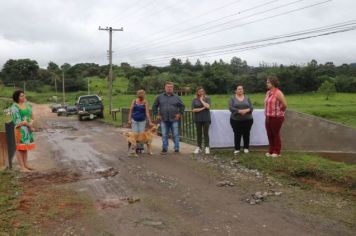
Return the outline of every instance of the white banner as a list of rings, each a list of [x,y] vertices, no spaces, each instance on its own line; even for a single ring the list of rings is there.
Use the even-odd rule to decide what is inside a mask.
[[[231,114],[229,110],[211,110],[211,125],[209,131],[210,147],[234,147],[234,136],[232,128],[230,124],[230,114]],[[253,146],[268,145],[268,141],[267,134],[265,128],[265,117],[263,109],[254,109],[253,114],[254,123],[253,124],[250,135],[250,145]]]

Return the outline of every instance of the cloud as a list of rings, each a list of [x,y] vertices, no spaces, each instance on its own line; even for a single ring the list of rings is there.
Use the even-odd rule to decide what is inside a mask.
[[[68,63],[90,62],[107,65],[108,32],[98,30],[98,26],[124,27],[124,32],[114,32],[113,37],[114,63],[118,64],[125,60],[137,66],[146,63],[155,63],[150,59],[168,55],[175,56],[183,52],[247,41],[333,24],[349,20],[355,20],[354,13],[356,2],[348,0],[331,1],[314,7],[293,12],[300,7],[324,1],[320,0],[298,1],[294,0],[282,1],[263,0],[217,1],[213,0],[199,1],[184,0],[180,1],[138,0],[134,1],[58,0],[46,0],[28,1],[13,0],[0,2],[0,66],[11,58],[30,58],[38,61],[41,67],[45,67],[50,60],[59,64]],[[221,58],[228,62],[232,56],[240,56],[251,65],[256,65],[260,62],[276,62],[280,64],[305,63],[315,58],[318,62],[333,61],[337,64],[355,62],[356,60],[350,52],[350,48],[355,48],[356,32],[345,33],[243,52],[235,54],[207,57],[201,59],[211,61]],[[218,32],[217,31],[240,24],[241,26]],[[290,13],[276,17],[270,17],[289,11]],[[158,63],[168,63],[167,59]]]

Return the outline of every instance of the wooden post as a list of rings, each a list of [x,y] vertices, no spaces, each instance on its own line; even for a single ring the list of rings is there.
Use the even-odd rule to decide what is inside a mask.
[[[0,132],[0,170],[4,169],[7,165],[6,165],[8,158],[8,149],[7,145],[6,132]]]

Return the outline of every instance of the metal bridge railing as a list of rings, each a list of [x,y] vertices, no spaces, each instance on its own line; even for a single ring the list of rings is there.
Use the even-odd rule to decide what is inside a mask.
[[[179,124],[179,131],[181,140],[183,140],[189,142],[195,142],[196,140],[196,132],[195,123],[193,117],[193,112],[188,110],[189,111],[184,111],[184,114]],[[128,123],[128,120],[129,108],[121,108],[122,122],[122,127],[127,127]],[[156,122],[156,117],[152,115],[152,120],[155,124]],[[150,109],[150,114],[152,114],[151,110]],[[160,133],[160,130],[157,132]]]

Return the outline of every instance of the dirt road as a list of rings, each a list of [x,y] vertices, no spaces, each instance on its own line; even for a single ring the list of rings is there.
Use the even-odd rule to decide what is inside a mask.
[[[153,148],[155,155],[151,156],[144,154],[138,158],[128,158],[127,153],[127,143],[121,134],[122,129],[112,127],[98,121],[78,121],[74,118],[58,117],[50,113],[47,106],[35,105],[38,131],[36,135],[37,149],[30,154],[30,162],[39,172],[28,175],[28,182],[33,190],[39,184],[60,192],[54,198],[65,198],[66,193],[85,195],[90,199],[87,205],[67,205],[63,207],[75,209],[79,213],[53,220],[51,224],[39,224],[38,231],[45,234],[49,232],[53,235],[338,235],[341,231],[337,227],[331,228],[316,224],[308,218],[293,213],[280,203],[277,196],[272,197],[261,205],[252,205],[245,202],[254,189],[271,188],[271,184],[262,177],[242,169],[229,170],[225,172],[218,171],[213,163],[200,158],[193,158],[190,153],[194,147],[184,144],[180,154],[169,153],[166,157],[159,155],[160,147],[160,139],[158,137]],[[217,181],[230,180],[235,186],[217,187]],[[43,186],[36,194],[50,194]],[[278,184],[273,188],[279,190]]]

